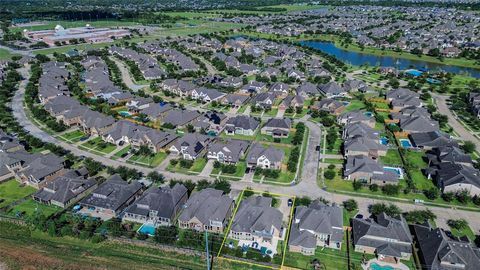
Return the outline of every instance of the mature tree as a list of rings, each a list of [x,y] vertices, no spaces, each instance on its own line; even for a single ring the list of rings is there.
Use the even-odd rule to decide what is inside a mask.
[[[476,146],[473,142],[469,141],[465,141],[463,146],[462,147],[463,150],[468,153],[472,153],[476,150]]]
[[[358,204],[356,200],[352,199],[349,199],[343,202],[343,204],[344,208],[348,211],[351,212],[358,209]]]
[[[391,204],[387,205],[383,203],[376,203],[378,204],[373,204],[369,206],[369,212],[373,214],[374,215],[378,215],[382,213],[386,213],[388,215],[393,217],[401,214],[401,210],[395,205]]]
[[[436,220],[436,216],[431,210],[427,209],[425,210],[415,210],[405,213],[405,217],[407,222],[410,223],[422,224],[430,220]]]

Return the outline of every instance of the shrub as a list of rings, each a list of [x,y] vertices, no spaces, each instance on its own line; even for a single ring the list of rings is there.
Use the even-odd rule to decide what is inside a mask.
[[[439,192],[437,188],[433,187],[432,188],[428,190],[424,190],[423,192],[426,197],[431,200],[434,200],[438,198]]]
[[[330,180],[334,179],[336,175],[335,171],[331,170],[328,170],[324,172],[324,176],[325,178]]]
[[[392,196],[397,195],[398,195],[399,191],[399,186],[397,185],[387,184],[382,187],[382,192],[386,195]]]
[[[374,215],[378,215],[382,213],[385,213],[390,216],[393,217],[397,216],[401,214],[401,210],[395,205],[391,204],[387,205],[383,203],[376,203],[378,204],[373,204],[369,206],[369,212]]]
[[[452,220],[454,219],[450,219],[447,221],[447,225],[448,225],[452,228],[459,230],[460,230],[464,229],[468,227],[468,222],[464,219]]]
[[[375,192],[377,192],[379,188],[380,187],[376,184],[371,184],[369,187],[370,191]]]
[[[357,191],[361,189],[363,185],[362,183],[358,181],[354,181],[353,183],[352,181],[353,188],[356,192]]]
[[[345,208],[347,211],[351,212],[357,209],[358,209],[358,202],[357,204],[356,200],[353,199],[349,199],[343,202],[344,209]]]

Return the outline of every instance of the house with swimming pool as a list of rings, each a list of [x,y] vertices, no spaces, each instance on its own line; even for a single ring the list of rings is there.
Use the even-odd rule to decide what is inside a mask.
[[[348,156],[344,168],[343,174],[345,179],[348,180],[358,181],[370,184],[376,184],[380,186],[388,184],[398,184],[400,178],[403,178],[403,172],[401,168],[387,167],[382,164],[380,160],[374,160],[366,156],[362,155],[355,156]]]
[[[238,241],[238,246],[245,250],[252,248],[260,251],[264,254],[271,256],[277,253],[277,249],[278,241],[285,239],[285,231],[283,227],[283,213],[276,208],[272,207],[272,197],[255,196],[255,195],[242,200],[233,220],[229,234],[229,238],[233,239]]]
[[[106,220],[117,217],[121,214],[123,210],[138,198],[142,194],[144,186],[140,182],[136,181],[128,182],[124,180],[117,174],[112,176],[106,181],[103,183],[89,195],[80,201],[79,205],[82,207],[79,212],[86,215],[99,218],[103,220]]]
[[[153,187],[149,188],[142,196],[127,208],[124,210],[123,221],[130,221],[149,225],[154,227],[163,226],[169,226],[173,225],[177,216],[180,212],[188,197],[187,188],[181,184],[177,184],[171,188],[169,187],[161,187],[163,188]]]
[[[374,217],[365,219],[361,218],[352,218],[352,233],[354,248],[356,252],[371,254],[375,254],[379,260],[383,261],[396,263],[400,260],[409,260],[412,253],[412,239],[407,222],[401,215],[398,217],[391,217],[384,213],[382,213]]]
[[[228,196],[223,194],[223,191],[211,188],[207,188],[193,194],[186,203],[183,210],[178,219],[179,227],[185,229],[191,229],[199,231],[207,231],[217,233],[223,233],[231,217],[235,205],[233,200]]]

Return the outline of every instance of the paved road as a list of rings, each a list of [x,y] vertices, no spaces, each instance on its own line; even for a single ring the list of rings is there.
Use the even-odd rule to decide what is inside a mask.
[[[142,89],[146,87],[146,85],[141,85],[134,83],[130,75],[130,73],[125,64],[120,61],[114,57],[110,57],[108,58],[115,62],[121,73],[123,82],[126,84],[128,88],[129,88],[135,92]]]
[[[338,194],[329,193],[322,189],[317,184],[317,173],[318,167],[312,164],[318,164],[319,155],[315,150],[315,146],[318,145],[321,137],[321,128],[316,124],[307,121],[305,122],[310,130],[310,134],[308,146],[300,183],[289,186],[266,185],[252,182],[240,181],[231,181],[232,190],[240,190],[249,187],[261,191],[265,191],[293,196],[308,196],[312,198],[322,197],[332,202],[340,204],[344,201],[353,197],[359,204],[360,212],[366,214],[369,205],[376,202],[390,202],[385,200],[381,200]],[[31,123],[25,114],[25,108],[22,106],[11,106],[15,117],[22,126],[34,136],[48,142],[54,143],[60,146],[78,156],[82,155],[93,159],[100,162],[105,165],[115,167],[123,166],[136,169],[142,173],[146,174],[154,170],[161,172],[167,179],[187,180],[198,181],[202,179],[215,180],[210,177],[204,177],[172,173],[158,168],[152,169],[134,165],[100,156],[82,150],[73,145],[64,142],[39,129],[38,127]],[[399,202],[393,202],[404,211],[408,211],[412,209],[431,209],[438,217],[439,225],[445,225],[448,219],[454,219],[463,218],[468,221],[470,226],[476,234],[480,229],[480,213],[449,208],[437,207],[428,207]],[[26,79],[20,83],[20,86],[13,99],[12,104],[23,104],[24,93],[26,84],[29,76],[27,68],[19,70]]]
[[[480,150],[480,140],[476,137],[468,130],[461,124],[449,108],[447,102],[448,96],[440,95],[432,92],[432,96],[435,100],[437,105],[438,112],[447,116],[448,118],[448,123],[453,129],[459,135],[462,140],[471,141],[476,145],[476,149]]]

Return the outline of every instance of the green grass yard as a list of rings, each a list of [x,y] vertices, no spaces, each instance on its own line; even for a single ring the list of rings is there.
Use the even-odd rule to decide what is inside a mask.
[[[115,153],[113,157],[117,158],[121,158],[122,156],[123,155],[129,152],[127,151],[130,151],[131,147],[131,146],[129,145],[127,146]]]
[[[101,155],[105,155],[110,153],[114,151],[116,149],[116,145],[108,143],[104,143],[104,142],[100,137],[96,137],[96,138],[90,140],[80,145],[80,148],[82,148],[86,150],[95,154]]]
[[[159,152],[151,156],[144,156],[137,154],[134,155],[128,159],[128,163],[133,163],[144,166],[151,167],[157,167],[162,161],[166,159],[167,155],[167,154],[163,152]]]
[[[34,193],[36,191],[33,187],[27,186],[21,186],[21,184],[14,179],[13,179],[0,183],[0,200],[3,200],[3,202],[0,202],[0,208],[2,208],[9,205],[15,201],[16,201]]]
[[[59,136],[59,138],[64,140],[68,142],[72,142],[74,143],[79,142],[82,137],[86,136],[86,134],[79,130],[75,130],[75,131],[70,132]]]
[[[357,100],[351,100],[349,104],[346,107],[345,111],[349,112],[350,111],[360,110],[364,108],[365,108],[365,103],[364,105],[363,101]]]
[[[401,166],[403,165],[400,155],[397,149],[388,149],[387,151],[387,155],[385,156],[381,156],[380,159],[384,164],[384,165]]]
[[[37,202],[32,199],[27,199],[27,200],[13,207],[9,212],[9,214],[14,215],[18,212],[25,212],[25,215],[30,216],[36,212],[37,211],[38,211],[45,216],[49,216],[63,209],[57,206],[45,205]]]
[[[470,227],[468,225],[467,227],[460,230],[458,230],[454,228],[450,228],[453,235],[459,237],[467,236],[472,242],[475,241],[476,237],[474,233]]]
[[[173,167],[170,163],[166,168],[168,171],[181,173],[186,174],[198,174],[202,171],[205,166],[207,162],[206,158],[197,158],[193,163],[191,167],[189,168],[184,168],[180,166],[180,162],[179,162],[174,166]]]

